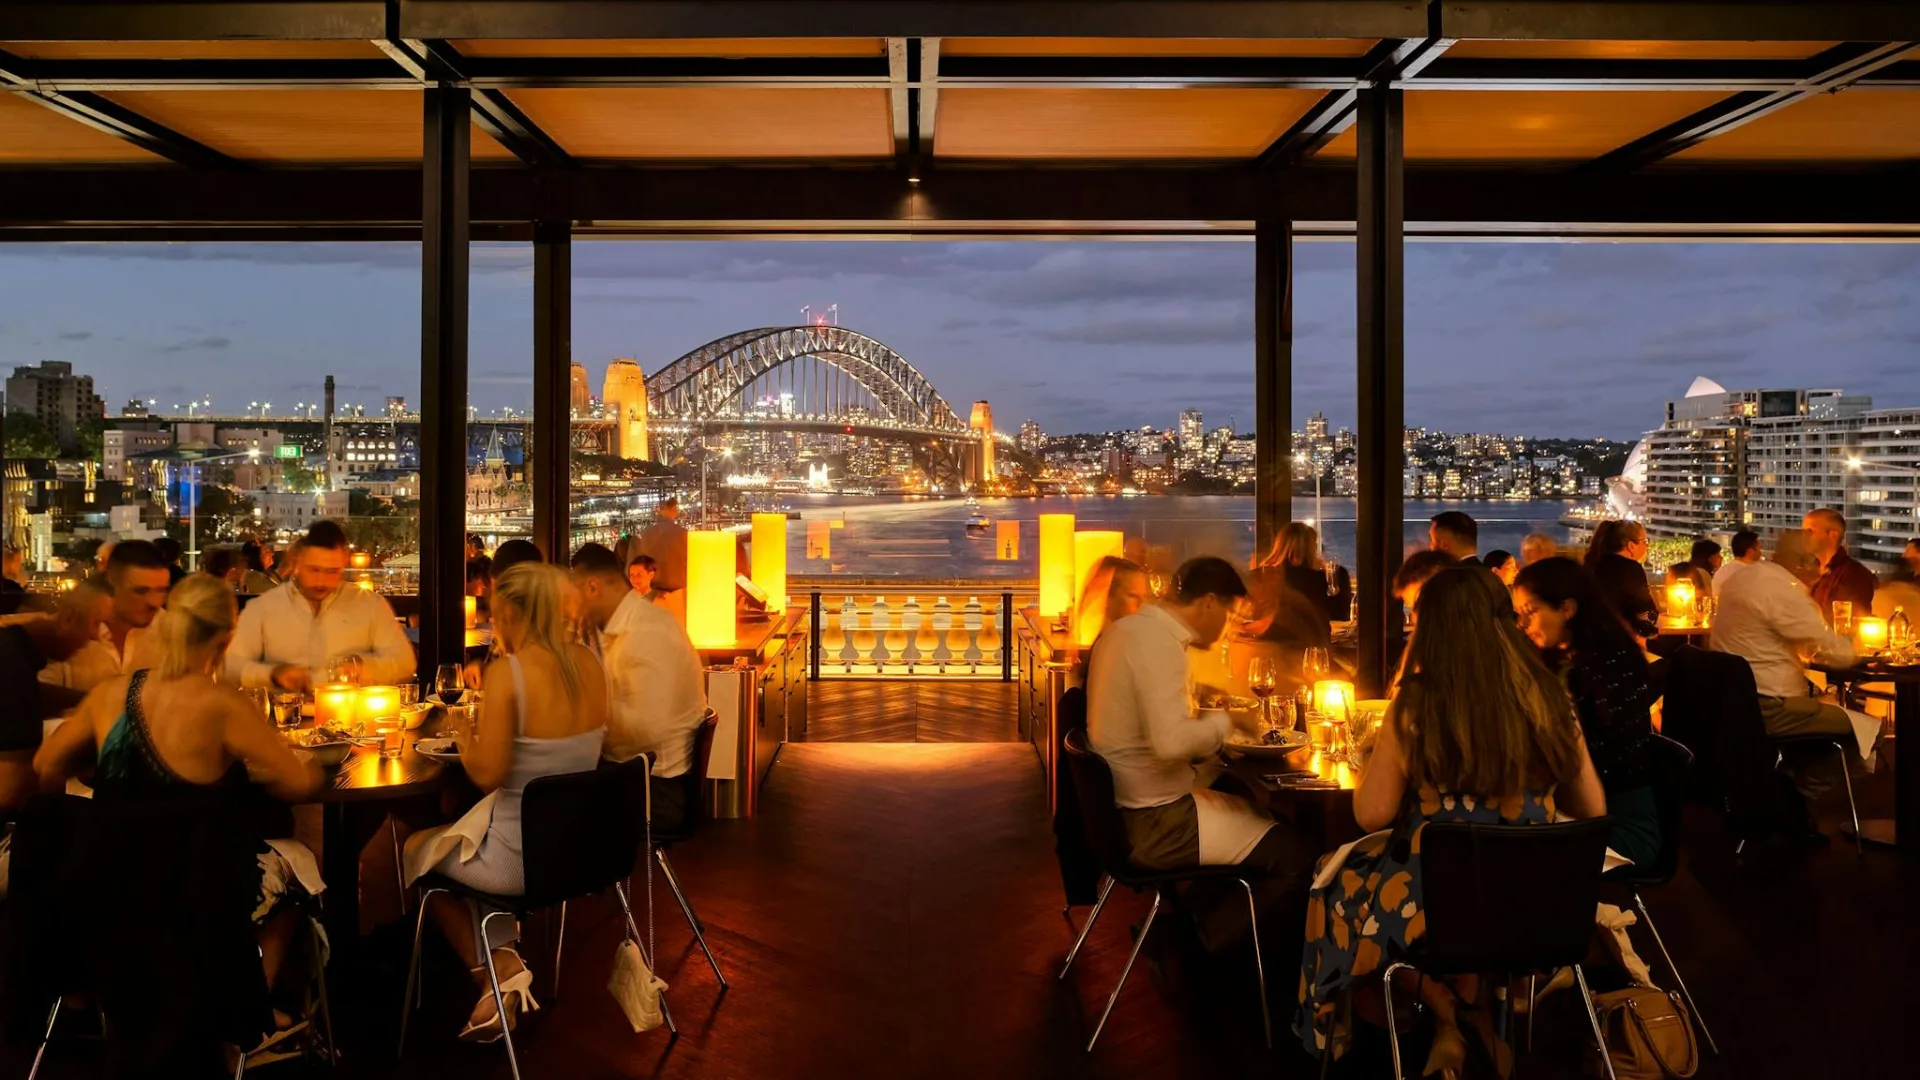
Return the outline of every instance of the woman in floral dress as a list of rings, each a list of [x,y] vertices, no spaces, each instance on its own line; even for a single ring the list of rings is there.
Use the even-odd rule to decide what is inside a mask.
[[[1353,804],[1361,828],[1384,831],[1356,843],[1332,877],[1310,894],[1296,1030],[1309,1054],[1344,1053],[1350,1036],[1338,1006],[1344,992],[1377,986],[1382,970],[1406,956],[1425,931],[1420,853],[1421,832],[1428,821],[1504,824],[1546,824],[1558,815],[1582,818],[1605,814],[1605,800],[1567,694],[1511,619],[1495,616],[1477,567],[1444,570],[1425,585],[1418,600],[1418,625],[1404,656],[1396,699],[1387,714]],[[1456,1075],[1465,1063],[1464,1022],[1479,1032],[1504,1077],[1512,1057],[1492,1035],[1485,979],[1411,979],[1434,1014],[1436,1031],[1424,1074]]]

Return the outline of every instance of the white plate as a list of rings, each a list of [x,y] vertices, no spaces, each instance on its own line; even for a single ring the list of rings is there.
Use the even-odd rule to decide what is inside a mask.
[[[419,739],[413,747],[417,753],[431,758],[457,760],[460,755],[453,738],[436,737]]]
[[[1309,745],[1310,737],[1307,732],[1292,730],[1283,733],[1283,742],[1272,744],[1260,741],[1249,741],[1237,733],[1224,743],[1224,748],[1233,753],[1256,757],[1278,757],[1287,755]]]

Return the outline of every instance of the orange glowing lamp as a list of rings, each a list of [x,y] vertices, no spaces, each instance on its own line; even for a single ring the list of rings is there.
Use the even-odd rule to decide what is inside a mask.
[[[1679,580],[1669,584],[1667,588],[1668,614],[1676,623],[1686,624],[1692,621],[1697,593],[1694,584],[1688,580]]]
[[[1020,522],[1011,520],[996,522],[995,549],[995,561],[1019,561],[1019,544]]]
[[[398,716],[400,709],[400,693],[397,686],[366,686],[358,689],[354,706],[354,715],[364,723],[386,717]]]
[[[1316,710],[1341,721],[1350,720],[1353,713],[1355,700],[1355,688],[1351,682],[1335,680],[1322,680],[1315,682],[1313,690],[1313,705]]]
[[[767,610],[772,613],[784,612],[787,602],[787,516],[782,513],[755,513],[752,518],[751,580],[767,593]]]
[[[1889,628],[1887,619],[1878,617],[1863,617],[1858,619],[1856,626],[1860,648],[1875,652],[1885,649],[1889,642]]]
[[[315,713],[316,725],[321,728],[350,728],[355,718],[356,687],[348,683],[333,683],[319,686],[315,692]]]
[[[686,593],[686,623],[688,633],[695,648],[730,648],[736,642],[736,541],[733,533],[716,530],[700,530],[688,532],[688,555]]]
[[[352,554],[351,559],[351,566],[355,569],[367,569],[370,565],[370,553],[363,551],[357,551]]]
[[[1074,538],[1076,615],[1075,640],[1081,646],[1090,646],[1103,627],[1105,605],[1102,598],[1089,598],[1086,593],[1102,560],[1108,556],[1121,557],[1124,551],[1124,534],[1118,531],[1084,531],[1075,533]]]
[[[469,629],[475,627],[477,620],[477,597],[471,596],[464,596],[463,602],[464,626]]]
[[[1053,618],[1070,611],[1075,597],[1075,519],[1073,514],[1041,514],[1039,518],[1039,613],[1044,618]]]

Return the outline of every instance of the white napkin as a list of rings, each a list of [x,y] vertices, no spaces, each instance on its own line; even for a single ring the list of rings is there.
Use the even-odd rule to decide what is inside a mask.
[[[1880,720],[1867,714],[1852,710],[1845,710],[1853,729],[1861,757],[1871,762],[1872,749],[1880,731]]]
[[[461,862],[467,862],[476,854],[490,827],[492,814],[499,795],[497,791],[482,799],[454,824],[424,830],[409,837],[404,851],[405,881],[410,885],[429,872],[448,854],[457,850]]]

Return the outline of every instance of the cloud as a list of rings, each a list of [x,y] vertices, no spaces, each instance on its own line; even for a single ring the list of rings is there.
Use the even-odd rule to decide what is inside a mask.
[[[159,348],[155,351],[169,354],[226,349],[232,345],[232,340],[224,336],[206,336],[198,338],[174,343]]]
[[[59,340],[76,342],[85,341],[93,337],[92,331],[71,331],[61,333],[57,335]]]
[[[1251,348],[1254,332],[1249,305],[1245,308],[1216,311],[1186,310],[1122,316],[1068,326],[1034,328],[1027,335],[1044,342],[1134,347],[1165,346],[1189,346],[1201,344],[1244,344]],[[1162,372],[1162,378],[1168,377],[1171,372]]]

